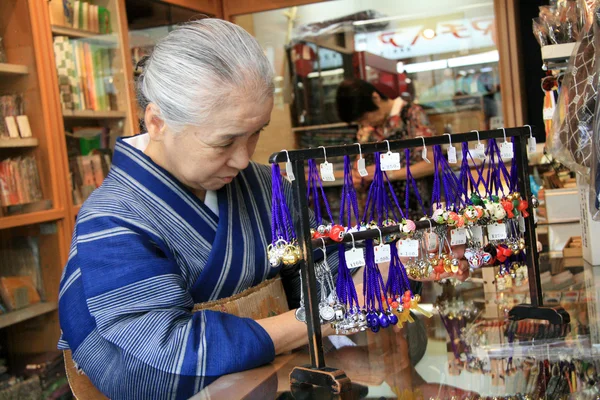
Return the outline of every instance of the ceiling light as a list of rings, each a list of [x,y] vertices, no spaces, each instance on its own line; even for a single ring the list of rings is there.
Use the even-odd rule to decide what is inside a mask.
[[[499,62],[499,53],[497,50],[467,56],[459,57],[452,58],[447,60],[449,68],[458,67],[472,65],[488,63],[495,62]]]
[[[429,40],[433,39],[436,35],[436,32],[432,29],[429,28],[424,30],[422,34],[424,38]]]
[[[408,64],[404,65],[404,70],[408,73],[413,73],[427,71],[444,69],[448,67],[448,60],[439,60],[435,61],[431,61],[418,63]]]

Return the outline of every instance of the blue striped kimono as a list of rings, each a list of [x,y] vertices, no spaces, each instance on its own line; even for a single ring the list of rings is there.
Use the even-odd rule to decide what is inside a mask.
[[[275,356],[272,340],[255,321],[212,311],[191,312],[193,304],[232,296],[281,272],[269,266],[265,250],[271,239],[270,219],[271,181],[269,168],[252,163],[228,185],[218,191],[218,216],[171,175],[134,147],[119,138],[116,146],[111,171],[101,187],[95,191],[80,211],[74,233],[68,262],[61,280],[59,299],[59,314],[62,333],[58,349],[71,349],[74,361],[89,377],[94,385],[112,399],[186,399],[221,375],[248,369],[270,362]]]

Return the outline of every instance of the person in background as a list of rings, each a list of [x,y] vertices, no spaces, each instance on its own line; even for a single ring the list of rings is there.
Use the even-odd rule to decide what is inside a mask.
[[[343,122],[358,124],[357,139],[360,144],[381,141],[433,136],[435,134],[422,107],[399,97],[392,99],[387,96],[370,83],[359,79],[350,79],[342,82],[336,92],[336,103],[339,117]],[[427,212],[430,204],[434,167],[433,163],[429,163],[422,158],[422,148],[415,148],[411,150],[410,168]],[[396,193],[404,194],[406,187],[406,167],[398,171],[387,171],[388,176],[392,182]],[[364,197],[374,173],[374,164],[367,159],[369,175],[361,180],[357,173],[355,179]],[[412,188],[410,194],[409,217],[418,219],[424,214]],[[428,149],[428,160],[433,161],[433,150]],[[404,152],[401,152],[401,163],[405,166]]]

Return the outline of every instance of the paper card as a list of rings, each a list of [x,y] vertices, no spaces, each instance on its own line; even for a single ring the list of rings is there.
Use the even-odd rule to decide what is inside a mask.
[[[451,230],[451,246],[461,245],[466,244],[467,240],[466,230],[463,228],[459,228]]]
[[[431,161],[427,158],[428,152],[427,147],[423,147],[421,155],[423,160],[427,162],[427,163],[431,163]]]
[[[387,152],[380,155],[380,163],[382,171],[399,170],[401,169],[400,160],[400,154],[398,153]]]
[[[404,257],[418,257],[419,253],[419,240],[405,239],[407,240],[402,240],[398,241],[398,246],[399,256]]]
[[[498,224],[496,223],[494,224],[487,225],[488,239],[492,241],[501,240],[507,239],[507,235],[506,226],[503,222]]]
[[[470,230],[473,242],[480,243],[478,244],[483,245],[483,232],[482,227],[478,225],[473,225],[475,226],[470,227]]]
[[[438,237],[436,233],[432,232],[428,232],[427,237],[427,250],[429,251],[433,251],[437,249],[438,245]]]
[[[366,165],[364,157],[357,160],[357,168],[358,172],[361,177],[364,177],[368,175],[368,171],[366,169]]]
[[[390,262],[391,260],[391,249],[389,244],[381,244],[379,245],[374,247],[375,261],[375,263],[379,264],[380,263]]]
[[[532,136],[528,139],[528,149],[529,153],[535,153],[537,150],[537,145],[536,138]]]
[[[326,162],[320,164],[320,167],[321,177],[323,181],[335,181],[335,176],[333,170],[333,164],[328,162],[329,161],[324,161]]]
[[[347,267],[350,269],[358,268],[366,265],[363,249],[353,248],[345,252],[346,262]]]
[[[554,113],[555,109],[553,108],[544,108],[543,111],[543,119],[546,120],[553,120]]]
[[[14,116],[7,116],[5,117],[5,121],[9,134],[10,138],[19,138],[19,132],[16,121]]]
[[[521,233],[525,233],[526,229],[525,223],[525,219],[523,216],[519,216],[518,220],[519,226],[519,230]]]
[[[286,174],[290,182],[295,180],[295,176],[293,172],[292,163],[290,162],[286,162],[285,164]]]
[[[449,146],[447,154],[447,158],[449,163],[453,164],[457,163],[456,148],[453,146]]]
[[[512,143],[508,142],[503,142],[501,145],[500,151],[501,153],[501,157],[506,159],[510,159],[514,158],[513,147]]]
[[[486,153],[485,155],[486,149],[486,148],[484,144],[482,143],[478,143],[475,150],[475,157],[481,160],[485,160],[486,158]]]
[[[28,118],[26,115],[20,115],[16,117],[16,118],[19,129],[20,135],[23,138],[28,138],[32,137],[32,134]]]

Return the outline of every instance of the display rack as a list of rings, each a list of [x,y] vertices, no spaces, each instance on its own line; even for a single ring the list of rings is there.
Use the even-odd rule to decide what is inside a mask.
[[[319,159],[323,157],[323,148],[276,152],[270,156],[269,163],[290,162],[296,179],[292,182],[292,213],[298,244],[302,258],[299,263],[302,279],[302,288],[306,310],[306,318],[310,364],[294,368],[290,375],[290,383],[295,384],[304,384],[330,387],[332,391],[337,393],[350,390],[351,386],[350,380],[343,371],[326,366],[324,357],[318,305],[317,289],[312,250],[322,246],[322,240],[311,240],[308,203],[306,196],[306,181],[304,171],[304,162],[310,159]],[[516,310],[516,319],[527,318],[538,318],[555,310],[543,307],[537,244],[533,213],[525,218],[525,240],[531,305],[517,305],[511,312]],[[530,199],[531,195],[528,174],[527,140],[531,133],[528,127],[464,133],[451,135],[452,141],[458,143],[509,137],[515,142],[514,160],[517,164],[518,174],[518,182],[522,198]],[[448,144],[448,136],[435,136],[431,137],[365,144],[360,147],[353,145],[325,147],[327,158],[359,155],[359,150],[364,154],[389,151],[403,149]],[[353,234],[355,240],[363,240],[379,237],[380,229],[370,229]],[[416,230],[427,229],[438,224],[430,220],[416,221]],[[381,234],[386,235],[399,232],[399,225],[381,228]],[[338,243],[326,238],[324,245],[332,245]],[[350,235],[345,235],[343,242],[353,241]]]

